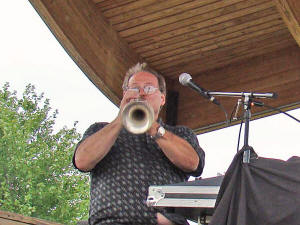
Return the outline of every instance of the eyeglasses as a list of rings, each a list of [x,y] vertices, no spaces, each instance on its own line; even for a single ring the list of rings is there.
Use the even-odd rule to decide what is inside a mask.
[[[155,87],[151,85],[147,85],[142,88],[143,89],[145,94],[149,95],[154,93],[155,91],[159,89],[160,88]],[[125,91],[129,91],[137,93],[139,93],[141,89],[141,87],[127,87],[123,90]]]

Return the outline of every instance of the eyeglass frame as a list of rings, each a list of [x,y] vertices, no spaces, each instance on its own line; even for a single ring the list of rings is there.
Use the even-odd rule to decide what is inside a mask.
[[[122,89],[125,91],[132,91],[136,93],[140,93],[141,89],[143,89],[143,90],[146,95],[150,95],[155,93],[156,90],[160,90],[161,89],[152,85],[146,85],[143,87],[128,87],[128,86]],[[153,91],[154,92],[149,93],[146,90],[147,87],[151,87]]]

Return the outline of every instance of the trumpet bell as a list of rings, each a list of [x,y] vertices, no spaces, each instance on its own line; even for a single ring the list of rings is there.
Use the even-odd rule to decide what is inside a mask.
[[[133,101],[127,104],[124,108],[122,112],[122,119],[123,125],[128,131],[132,133],[137,134],[145,133],[151,126],[154,120],[154,112],[152,107],[145,101],[136,100],[138,101]]]

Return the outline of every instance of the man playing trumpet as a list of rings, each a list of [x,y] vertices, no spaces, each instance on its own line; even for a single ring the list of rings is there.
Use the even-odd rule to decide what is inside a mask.
[[[73,159],[74,166],[80,170],[91,173],[91,187],[89,221],[90,225],[152,225],[156,224],[163,225],[188,224],[185,219],[169,210],[165,209],[158,210],[153,208],[147,207],[145,203],[149,185],[162,185],[186,181],[190,175],[195,176],[200,176],[204,166],[204,153],[198,143],[197,137],[189,128],[182,126],[173,127],[163,123],[159,117],[159,113],[166,100],[166,87],[164,77],[147,67],[145,63],[139,63],[127,71],[123,84],[123,98],[120,105],[120,111],[115,120],[110,123],[99,122],[91,125],[87,130],[76,148]],[[136,100],[143,101],[153,110],[153,120],[145,132],[140,134],[130,132],[124,126],[124,109],[127,105]]]

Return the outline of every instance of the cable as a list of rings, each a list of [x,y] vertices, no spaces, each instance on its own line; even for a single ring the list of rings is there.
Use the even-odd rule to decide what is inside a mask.
[[[252,101],[251,104],[253,106],[257,106],[261,107],[265,106],[267,108],[271,109],[275,111],[279,111],[279,112],[284,114],[297,121],[298,122],[300,122],[300,120],[289,114],[277,108],[269,106],[270,105],[265,105],[264,103],[257,101]],[[240,124],[239,134],[238,136],[237,153],[239,150],[240,140],[241,136],[241,132],[244,120],[243,117]],[[230,117],[230,121],[229,121],[231,124],[232,120],[234,111],[236,111],[238,106],[238,103],[235,105]]]
[[[229,125],[230,123],[230,121],[228,119],[228,115],[224,107],[220,104],[218,106],[220,107],[225,114],[226,124]]]
[[[240,140],[242,127],[243,125],[243,120],[242,118],[240,125],[239,133],[238,140],[237,149],[237,153],[239,150]]]

